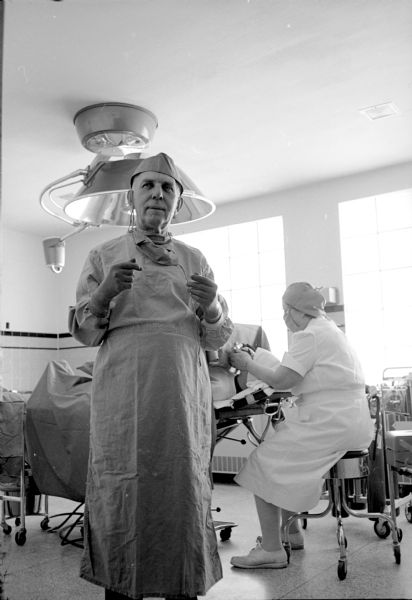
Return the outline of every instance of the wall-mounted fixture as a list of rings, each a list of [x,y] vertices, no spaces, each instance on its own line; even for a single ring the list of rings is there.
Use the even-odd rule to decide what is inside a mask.
[[[333,305],[338,304],[339,300],[339,292],[338,288],[334,287],[321,287],[319,290],[326,302],[326,305]]]
[[[46,265],[56,274],[60,273],[65,265],[65,240],[74,235],[75,235],[87,227],[86,225],[73,232],[62,237],[54,237],[43,239],[43,248]]]
[[[97,155],[91,164],[84,169],[79,169],[47,185],[41,193],[40,198],[41,207],[51,215],[75,227],[76,231],[63,238],[49,238],[43,242],[47,265],[56,273],[60,273],[63,267],[56,263],[49,263],[51,249],[64,257],[64,246],[59,245],[66,238],[82,231],[89,227],[98,227],[105,225],[128,226],[130,216],[127,195],[131,175],[140,161],[150,155],[148,151],[158,125],[156,116],[151,112],[139,106],[115,102],[106,102],[85,107],[77,112],[74,118],[74,125],[83,146]],[[213,213],[215,209],[214,203],[205,197],[199,189],[181,168],[177,166],[184,187],[182,208],[172,220],[171,225],[202,219]]]

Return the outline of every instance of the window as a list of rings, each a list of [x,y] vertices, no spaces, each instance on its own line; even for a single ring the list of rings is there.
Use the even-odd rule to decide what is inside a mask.
[[[384,369],[412,366],[412,189],[341,203],[339,208],[346,332],[358,353],[364,367],[367,383],[374,385],[381,382]]]
[[[267,336],[273,353],[281,358],[287,346],[287,332],[284,324],[281,298],[285,288],[285,271],[283,221],[280,216],[267,219],[176,236],[179,239],[202,250],[213,270],[219,291],[228,302],[231,319],[235,322],[261,325]]]

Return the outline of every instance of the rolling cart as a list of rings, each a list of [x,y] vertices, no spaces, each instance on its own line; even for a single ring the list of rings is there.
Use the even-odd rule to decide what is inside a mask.
[[[6,503],[19,503],[19,516],[15,518],[15,523],[18,528],[15,534],[15,540],[18,545],[24,545],[26,541],[25,517],[26,513],[26,488],[28,484],[24,431],[25,415],[25,402],[21,400],[0,400],[0,524],[5,534],[10,534],[12,530],[6,519]]]
[[[412,413],[411,390],[412,381],[409,375],[412,368],[395,368],[385,369],[383,373],[383,382],[379,392],[375,398],[376,406],[376,431],[375,450],[381,450],[381,458],[380,465],[384,494],[384,511],[388,511],[395,523],[403,505],[407,522],[412,523]],[[374,525],[374,530],[378,537],[384,538],[390,535],[391,531],[390,523],[384,519],[378,519]],[[399,542],[402,537],[402,531],[398,529]],[[401,375],[408,370],[408,374]]]

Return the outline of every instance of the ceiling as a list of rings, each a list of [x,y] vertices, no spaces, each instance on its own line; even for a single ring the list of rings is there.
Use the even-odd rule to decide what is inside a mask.
[[[45,213],[39,205],[39,194],[48,183],[92,162],[94,155],[82,147],[72,122],[76,111],[91,104],[108,101],[137,104],[155,113],[159,123],[150,152],[167,151],[216,205],[324,180],[412,160],[412,1],[404,0],[5,0],[2,123],[2,221],[5,226],[43,236],[65,234],[71,227]],[[396,115],[371,121],[359,112],[362,108],[393,101],[399,110]]]

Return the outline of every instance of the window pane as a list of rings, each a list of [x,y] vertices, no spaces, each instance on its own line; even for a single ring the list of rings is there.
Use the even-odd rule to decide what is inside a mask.
[[[285,265],[283,237],[283,221],[280,216],[257,221],[182,235],[175,237],[201,250],[204,254],[213,270],[219,291],[225,298],[228,304],[230,317],[235,322],[262,325],[267,336],[281,346],[280,352],[284,353],[287,343],[286,327],[283,322],[282,315],[281,297],[285,288]],[[262,322],[263,312],[265,321],[272,333],[267,332]]]
[[[261,288],[261,296],[262,318],[264,320],[268,320],[276,318],[283,315],[282,300],[282,296],[285,290],[284,284],[283,286],[278,285],[276,286],[265,286]]]
[[[258,254],[249,254],[242,257],[231,257],[230,263],[231,267],[231,280],[233,289],[239,289],[259,286],[259,269]]]
[[[391,269],[401,267],[406,267],[412,265],[412,228],[389,232],[381,233],[378,239],[380,255],[380,263],[381,269]]]
[[[367,383],[378,384],[382,382],[384,369],[412,365],[412,237],[412,189],[368,198],[339,205],[346,331],[358,352],[365,371]]]
[[[284,283],[285,279],[285,270],[284,255],[283,251],[276,250],[259,254],[259,273],[261,286],[278,283]]]
[[[280,361],[282,358],[284,353],[287,349],[288,345],[287,333],[287,329],[283,321],[278,319],[274,320],[265,320],[265,318],[262,322],[262,327],[266,334],[268,338],[272,354],[273,353]]]
[[[349,310],[352,311],[358,310],[368,311],[371,307],[376,308],[381,308],[382,303],[381,296],[381,285],[379,271],[346,276],[344,279],[344,297],[345,311]]]
[[[349,341],[357,353],[363,368],[367,384],[371,385],[375,385],[379,383],[381,379],[384,366],[384,341],[382,336],[383,326],[383,315],[382,311],[370,310],[368,311],[351,311],[346,317],[346,334]]]
[[[375,197],[367,198],[340,203],[339,208],[339,218],[342,238],[358,236],[364,236],[370,234],[375,234],[377,229]]]
[[[232,257],[237,256],[242,256],[245,254],[257,254],[258,249],[257,232],[257,227],[255,222],[251,222],[229,227],[229,240],[230,254]]]
[[[215,277],[215,280],[218,286],[219,290],[224,288],[229,290],[231,287],[231,273],[229,257],[227,256],[220,256],[219,259],[215,259],[213,263],[214,264],[210,263]]]
[[[406,227],[412,227],[412,190],[406,190],[398,192],[384,195],[376,197],[377,217],[378,227],[379,231],[386,231],[396,229],[402,229]]]
[[[359,273],[379,269],[379,253],[377,237],[370,235],[366,235],[362,237],[343,239],[341,243],[342,255],[342,269],[345,274]]]
[[[232,290],[232,307],[231,315],[232,321],[239,323],[252,324],[261,324],[260,293],[259,288],[251,288],[243,290]]]
[[[283,223],[281,218],[275,217],[276,218],[263,219],[257,222],[258,232],[258,239],[259,249],[260,253],[273,251],[275,249],[279,249],[283,255],[284,242],[283,235]]]
[[[382,272],[381,280],[382,288],[382,297],[385,310],[397,310],[402,306],[412,306],[412,267],[407,268],[385,271]],[[412,328],[412,316],[410,322]],[[410,310],[408,314],[412,314]]]

